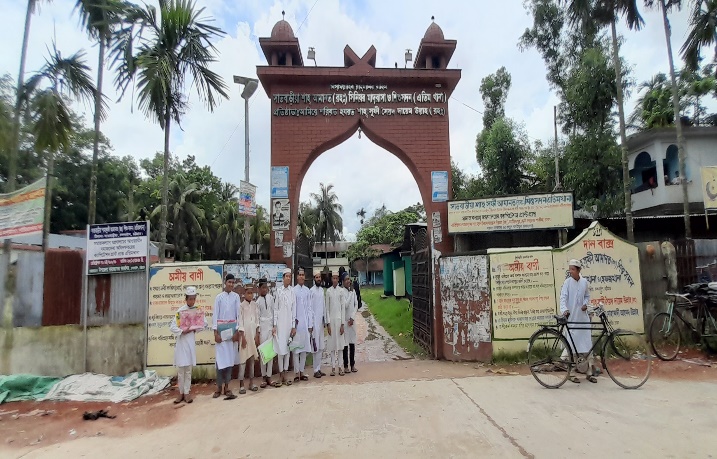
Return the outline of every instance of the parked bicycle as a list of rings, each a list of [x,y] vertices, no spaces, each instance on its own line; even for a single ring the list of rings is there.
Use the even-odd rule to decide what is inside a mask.
[[[715,316],[717,309],[710,298],[709,288],[701,293],[691,294],[666,293],[668,300],[667,312],[663,312],[656,315],[651,322],[649,330],[649,336],[653,352],[661,359],[667,361],[674,360],[678,354],[682,345],[683,335],[677,318],[691,331],[697,342],[701,342],[707,350],[713,353],[717,352],[717,320]],[[694,320],[694,326],[685,316],[688,310],[692,312]],[[698,293],[702,287],[697,287]]]
[[[566,382],[573,369],[580,371],[590,371],[587,358],[579,355],[576,359],[573,351],[576,347],[570,330],[588,330],[601,332],[594,341],[590,353],[599,348],[599,357],[603,368],[614,382],[619,386],[626,389],[637,389],[647,381],[651,372],[651,354],[642,335],[628,330],[613,329],[602,304],[588,308],[588,313],[596,315],[601,321],[568,323],[567,317],[555,314],[556,324],[544,325],[531,336],[528,347],[528,361],[531,373],[540,384],[547,388],[558,388]]]

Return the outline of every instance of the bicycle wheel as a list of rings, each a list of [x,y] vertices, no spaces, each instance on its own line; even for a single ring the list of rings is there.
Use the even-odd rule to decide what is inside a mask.
[[[711,353],[717,353],[717,320],[711,315],[706,316],[701,319],[701,324],[700,329],[702,333],[702,341],[704,344],[706,350]]]
[[[634,332],[618,329],[611,333],[603,348],[603,364],[610,378],[619,386],[626,389],[636,389],[642,386],[648,379],[651,371],[651,355],[643,336]]]
[[[674,360],[678,353],[681,345],[681,334],[675,317],[663,312],[656,315],[651,322],[649,330],[649,337],[651,346],[656,356],[662,360],[668,361]]]
[[[568,379],[570,366],[573,361],[573,355],[565,337],[555,330],[544,328],[534,333],[530,340],[528,350],[528,362],[531,373],[540,384],[547,388],[559,388]]]

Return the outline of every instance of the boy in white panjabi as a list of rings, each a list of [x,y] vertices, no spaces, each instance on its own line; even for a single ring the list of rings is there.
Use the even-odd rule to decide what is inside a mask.
[[[187,287],[185,294],[185,304],[177,310],[176,316],[170,325],[170,330],[177,338],[175,346],[174,364],[178,369],[178,386],[179,394],[174,403],[177,404],[183,401],[192,404],[193,400],[190,394],[192,367],[196,365],[196,355],[195,330],[183,330],[180,326],[181,315],[185,311],[192,311],[199,310],[195,306],[197,293],[195,287]],[[203,327],[207,328],[206,318],[204,318]]]

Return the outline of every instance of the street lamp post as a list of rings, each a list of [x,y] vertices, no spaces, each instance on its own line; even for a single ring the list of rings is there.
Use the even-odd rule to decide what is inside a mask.
[[[234,75],[233,79],[236,84],[245,85],[241,95],[245,102],[245,181],[249,184],[249,164],[250,160],[249,155],[249,99],[254,93],[258,86],[258,80],[254,78],[243,77]],[[244,260],[250,260],[249,249],[250,245],[249,222],[249,216],[245,214],[244,231],[244,239],[243,256]]]

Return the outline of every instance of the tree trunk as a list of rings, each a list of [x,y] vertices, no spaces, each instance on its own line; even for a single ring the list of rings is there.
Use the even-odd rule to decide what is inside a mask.
[[[35,0],[28,0],[20,61],[20,65],[17,82],[16,98],[14,112],[11,148],[8,167],[8,179],[6,192],[10,192],[15,191],[16,187],[17,169],[17,163],[19,151],[21,99],[21,95],[24,84],[24,76],[32,13],[34,8]]]
[[[169,151],[170,129],[171,120],[169,107],[168,106],[165,113],[164,126],[164,132],[165,136],[164,143],[163,173],[162,184],[162,193],[160,221],[160,236],[159,255],[160,263],[165,262],[165,255],[167,235],[168,201],[168,183]]]
[[[671,46],[671,32],[666,10],[665,0],[660,0],[660,5],[662,14],[668,57],[671,82],[673,108],[678,147],[679,167],[681,178],[681,183],[683,198],[683,208],[685,232],[685,238],[692,238],[689,205],[688,184],[686,173],[686,160],[687,154],[680,119],[679,98],[672,51]]]
[[[97,185],[98,163],[102,101],[102,89],[104,69],[105,51],[106,43],[105,39],[101,37],[99,41],[99,49],[97,79],[97,89],[95,97],[94,128],[93,153],[89,203],[88,220],[89,225],[95,224],[96,218],[96,207]]]
[[[325,258],[325,265],[327,269],[328,267],[328,260],[327,249],[326,232],[324,235],[324,240]]]
[[[616,75],[617,97],[621,146],[620,144],[623,174],[623,185],[626,223],[627,229],[627,238],[630,242],[634,242],[634,231],[631,200],[631,183],[629,173],[627,143],[625,120],[623,102],[622,72],[618,46],[616,26],[616,20],[611,21],[613,64],[615,68]]]
[[[42,238],[42,248],[44,254],[48,247],[52,205],[52,182],[54,171],[54,152],[48,152],[46,184],[44,218]]]

